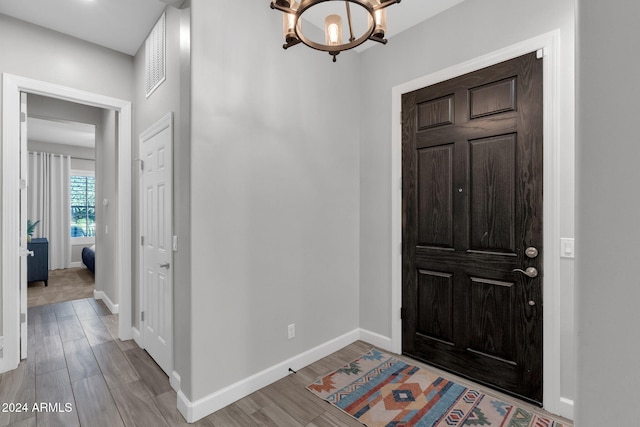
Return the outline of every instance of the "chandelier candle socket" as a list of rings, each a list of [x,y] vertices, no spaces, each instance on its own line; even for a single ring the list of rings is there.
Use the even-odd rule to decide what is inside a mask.
[[[386,8],[402,0],[303,0],[299,2],[294,0],[272,0],[271,8],[283,12],[283,34],[285,42],[282,48],[286,49],[301,43],[318,50],[328,52],[333,58],[333,62],[336,62],[336,57],[340,52],[354,48],[369,40],[371,40],[384,44],[388,43],[385,37],[387,27]],[[324,38],[320,40],[315,40],[310,36],[303,34],[301,17],[308,11],[316,6],[323,11],[329,11],[324,20]],[[359,6],[354,9],[352,13],[351,5]],[[347,23],[348,27],[343,27],[343,21]]]

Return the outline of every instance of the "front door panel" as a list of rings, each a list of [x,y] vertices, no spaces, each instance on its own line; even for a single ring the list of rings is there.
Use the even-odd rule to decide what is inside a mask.
[[[405,312],[403,323],[403,353],[535,402],[542,402],[542,83],[542,61],[533,53],[516,59],[406,94],[403,98],[403,305]],[[515,270],[534,266],[539,274],[533,278]],[[536,258],[529,258],[524,253],[529,246],[540,250]]]

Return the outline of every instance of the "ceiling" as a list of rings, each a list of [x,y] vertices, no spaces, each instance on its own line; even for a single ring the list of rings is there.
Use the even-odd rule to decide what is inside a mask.
[[[0,0],[0,13],[7,15],[78,38],[133,56],[144,41],[151,29],[166,6],[165,2],[158,0]]]
[[[95,144],[95,126],[93,125],[74,122],[63,121],[34,117],[29,116],[27,120],[28,134],[29,140],[43,142],[68,145],[90,148],[94,148]]]
[[[133,56],[145,40],[148,34],[167,4],[180,5],[185,0],[0,0],[0,13],[7,15],[112,49]],[[387,39],[463,1],[459,0],[402,0],[402,2],[387,9],[388,19]],[[319,28],[324,28],[324,12],[313,7],[305,13],[304,18]],[[361,51],[377,43],[368,41],[355,51]],[[259,0],[265,2],[265,13],[275,13],[269,9],[269,0]],[[357,14],[358,5],[352,8]],[[334,2],[329,2],[331,6],[335,6]],[[279,27],[273,31],[280,31]]]

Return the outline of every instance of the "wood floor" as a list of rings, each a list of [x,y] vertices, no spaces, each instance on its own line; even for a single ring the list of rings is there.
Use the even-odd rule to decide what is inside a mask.
[[[318,377],[336,369],[355,359],[372,347],[367,343],[357,342],[256,392],[193,424],[187,424],[176,409],[177,395],[170,387],[168,378],[149,356],[132,341],[123,342],[117,339],[118,315],[112,315],[101,301],[90,298],[29,308],[28,317],[29,343],[29,356],[16,370],[0,375],[0,403],[25,403],[30,410],[23,412],[0,412],[0,426],[29,427],[37,426],[134,427],[186,426],[207,427],[363,427],[360,423],[308,392],[305,387]],[[48,411],[32,412],[34,403],[50,403]],[[518,401],[516,404],[534,412],[549,416],[539,409]],[[515,399],[475,386],[508,402]],[[464,380],[448,374],[440,373],[462,384],[469,384]],[[70,412],[65,412],[65,404],[70,404]],[[421,366],[426,366],[415,361],[409,362]]]
[[[84,267],[55,270],[49,271],[48,287],[42,281],[34,282],[29,282],[27,290],[27,306],[31,307],[61,302],[93,297],[95,281],[93,273]]]

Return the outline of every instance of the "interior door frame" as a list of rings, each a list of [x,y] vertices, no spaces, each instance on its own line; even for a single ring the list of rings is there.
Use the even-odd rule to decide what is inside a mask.
[[[19,221],[20,213],[18,204],[20,171],[20,144],[16,144],[20,136],[20,92],[39,95],[76,103],[119,112],[118,139],[119,146],[117,159],[118,171],[117,253],[115,270],[119,286],[119,339],[126,340],[132,338],[131,323],[131,280],[132,230],[131,180],[132,103],[128,101],[97,94],[69,87],[4,73],[3,77],[2,110],[2,212],[1,221],[2,241],[1,276],[4,343],[3,356],[0,360],[0,372],[4,372],[17,368],[20,361],[20,319],[19,286],[14,285],[20,281],[20,256],[18,248],[20,225]]]
[[[560,285],[559,172],[559,131],[560,127],[558,98],[560,30],[555,30],[544,34],[393,87],[392,92],[392,127],[391,184],[392,204],[391,221],[392,243],[391,264],[392,284],[391,307],[391,346],[393,352],[400,354],[402,350],[402,322],[400,316],[402,301],[402,127],[401,119],[402,95],[416,90],[536,51],[544,57],[543,72],[543,139],[543,194],[544,254],[543,269],[544,273],[543,288],[544,299],[543,318],[543,405],[549,411],[569,418],[573,418],[573,402],[561,397],[560,371],[561,363]]]

